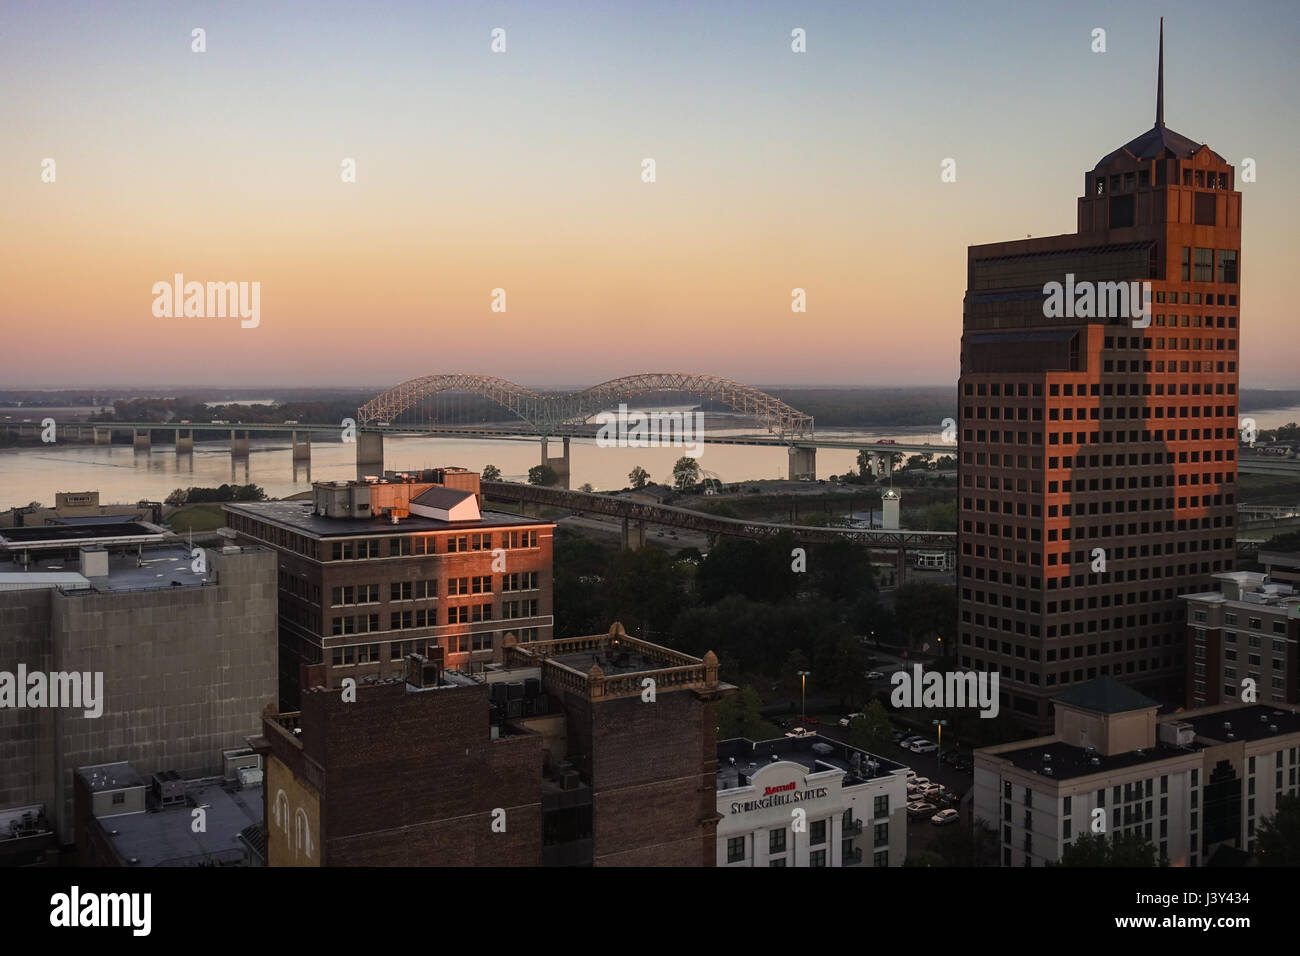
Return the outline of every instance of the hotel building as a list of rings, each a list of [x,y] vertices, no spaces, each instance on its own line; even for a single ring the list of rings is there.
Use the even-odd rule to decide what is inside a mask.
[[[1003,866],[1040,866],[1058,861],[1068,845],[1082,833],[1137,834],[1173,866],[1205,866],[1219,853],[1237,863],[1252,846],[1260,820],[1275,814],[1280,797],[1300,795],[1300,713],[1295,708],[1256,704],[1231,704],[1157,716],[1158,703],[1106,676],[1070,688],[1054,700],[1055,734],[975,751],[974,819],[997,832]]]
[[[907,850],[906,767],[834,740],[815,735],[755,742],[745,739],[726,740],[718,744],[717,811],[721,819],[717,834],[717,867],[781,867],[902,866]]]

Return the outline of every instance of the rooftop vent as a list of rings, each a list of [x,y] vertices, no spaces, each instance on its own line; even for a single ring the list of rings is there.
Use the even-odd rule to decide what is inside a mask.
[[[1268,724],[1268,730],[1272,733],[1277,733],[1278,729],[1277,725],[1273,724]]]
[[[1092,757],[1090,760],[1090,764],[1093,766],[1100,766],[1101,762],[1098,757]]]

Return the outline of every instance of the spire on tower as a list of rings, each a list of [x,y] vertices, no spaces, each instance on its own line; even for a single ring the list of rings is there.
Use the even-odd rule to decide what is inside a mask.
[[[1160,21],[1158,74],[1157,97],[1155,127],[1164,127],[1163,81],[1164,77],[1163,46],[1163,16]]]

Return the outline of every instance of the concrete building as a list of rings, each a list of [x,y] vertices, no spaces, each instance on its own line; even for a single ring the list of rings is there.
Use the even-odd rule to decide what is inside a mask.
[[[86,536],[84,526],[15,529],[40,533],[41,541],[0,539],[0,560],[9,559],[0,587],[0,810],[40,807],[60,845],[74,843],[73,788],[75,768],[115,761],[130,762],[142,775],[171,770],[186,778],[220,773],[220,751],[239,745],[259,725],[261,710],[275,688],[275,586],[273,554],[265,549],[232,547],[203,551],[201,566],[184,546],[143,547],[154,536],[146,529],[131,546]],[[64,571],[64,552],[79,550],[77,571]],[[81,707],[56,698],[55,687],[83,698]]]
[[[720,682],[712,655],[697,659],[628,637],[617,624],[609,634],[505,646],[505,661],[474,675],[442,669],[441,650],[405,658],[406,675],[356,687],[355,702],[336,690],[314,685],[303,691],[301,712],[266,713],[262,736],[249,742],[266,760],[265,842],[270,866],[429,865],[596,865],[713,866],[717,818],[713,794],[716,701],[732,687]]]
[[[1235,560],[1241,204],[1232,166],[1210,148],[1168,129],[1163,120],[1163,42],[1155,126],[1101,159],[1084,177],[1075,233],[969,247],[959,390],[961,447],[958,545],[961,666],[1001,673],[1002,706],[1026,724],[1044,731],[1052,726],[1051,700],[1062,689],[1106,674],[1181,704],[1185,631],[1181,594],[1204,589],[1213,574],[1233,570]]]
[[[717,834],[717,865],[754,867],[901,866],[907,852],[906,767],[839,742],[815,735],[755,742],[745,739],[724,740],[718,744],[717,811],[721,818]]]
[[[1186,697],[1190,707],[1254,701],[1276,705],[1300,704],[1300,595],[1291,584],[1273,583],[1265,573],[1239,571],[1213,575],[1219,590],[1183,595],[1188,607]]]
[[[5,513],[0,513],[0,526],[27,527],[51,524],[80,524],[110,522],[114,520],[159,523],[162,519],[162,502],[140,501],[134,504],[101,504],[99,492],[95,490],[81,492],[56,492],[54,508],[14,508]]]
[[[272,549],[277,553],[280,616],[279,703],[285,711],[299,708],[302,668],[325,665],[325,685],[338,688],[345,678],[371,683],[403,676],[405,655],[440,647],[449,668],[471,672],[500,661],[507,634],[522,642],[550,639],[553,625],[551,591],[553,522],[481,510],[478,474],[459,469],[438,469],[426,480],[398,477],[357,482],[320,482],[313,484],[313,500],[223,505],[237,539]]]
[[[1059,860],[1066,847],[1083,833],[1137,834],[1173,866],[1205,866],[1219,852],[1250,851],[1260,820],[1275,813],[1280,796],[1300,794],[1300,711],[1261,704],[1232,704],[1157,716],[1158,704],[1107,676],[1071,688],[1054,698],[1055,734],[975,751],[974,818],[998,833],[1003,866],[1040,866]]]

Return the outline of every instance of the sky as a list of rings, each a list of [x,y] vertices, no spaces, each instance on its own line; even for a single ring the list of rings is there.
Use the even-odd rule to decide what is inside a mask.
[[[1253,157],[1259,178],[1243,190],[1242,385],[1296,388],[1294,313],[1284,289],[1300,253],[1300,140],[1295,101],[1300,23],[1292,3],[843,2],[367,3],[10,3],[0,6],[0,369],[0,387],[168,383],[312,386],[386,384],[437,372],[479,372],[538,386],[591,384],[640,371],[691,371],[768,384],[952,384],[957,374],[967,245],[1073,231],[1085,174],[1103,156],[1153,125],[1158,17],[1166,15],[1166,124],[1238,164]],[[259,324],[245,329],[238,317],[156,317],[154,285],[184,280],[260,283]],[[790,311],[794,288],[805,290],[807,312]],[[956,160],[956,182],[940,181],[945,158]],[[806,53],[791,52],[794,29],[806,31]],[[1092,52],[1094,28],[1105,29],[1106,52]],[[343,182],[344,160],[355,160],[356,182]],[[505,290],[505,312],[493,312],[494,289]],[[495,28],[504,30],[505,52],[491,50]],[[193,52],[195,28],[204,30],[205,52]],[[644,159],[654,159],[654,182],[643,182]]]

